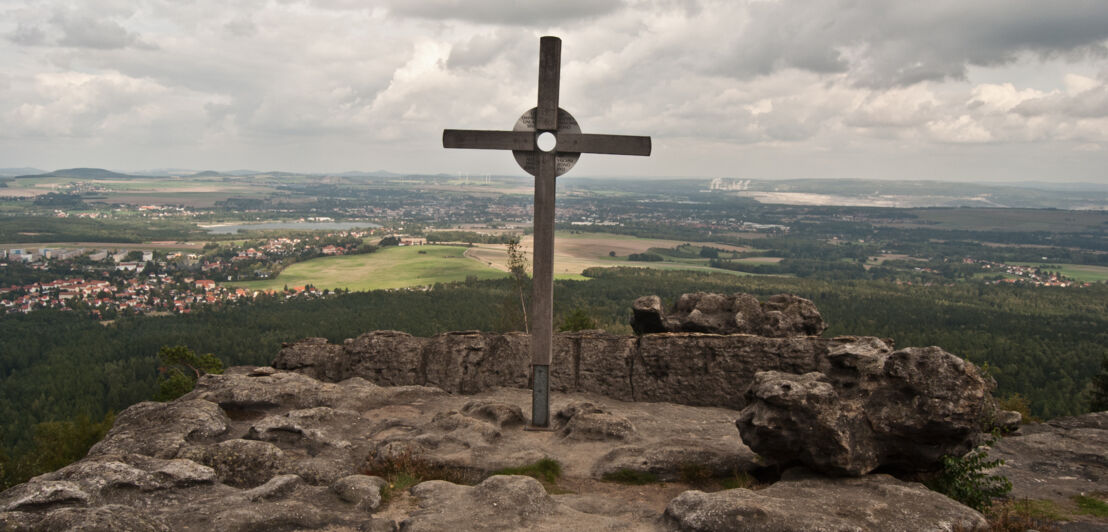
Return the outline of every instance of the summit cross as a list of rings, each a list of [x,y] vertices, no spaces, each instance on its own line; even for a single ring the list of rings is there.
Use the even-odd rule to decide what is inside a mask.
[[[549,384],[553,334],[553,263],[554,245],[555,179],[573,167],[582,153],[649,156],[651,151],[651,137],[601,134],[583,134],[576,120],[559,105],[561,40],[556,37],[541,37],[540,48],[537,107],[528,110],[519,118],[511,131],[470,130],[445,129],[443,133],[443,148],[511,150],[518,164],[527,172],[535,177],[532,311],[531,317],[532,373],[532,416],[530,428],[545,429],[550,427]],[[551,139],[554,145],[547,146]]]

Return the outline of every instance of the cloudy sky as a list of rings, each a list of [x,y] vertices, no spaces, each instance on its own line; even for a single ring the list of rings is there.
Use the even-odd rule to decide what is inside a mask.
[[[1078,181],[1108,183],[1108,3],[1103,0],[753,0],[749,1],[613,0],[256,0],[0,0],[0,167],[31,166],[47,169],[88,166],[127,170],[166,168],[330,171],[386,169],[399,172],[522,174],[509,154],[441,149],[442,128],[507,129],[535,102],[539,36],[556,35],[563,39],[561,102],[587,132],[651,135],[655,144],[652,158],[584,155],[570,176],[718,176],[748,178],[840,177],[988,181]]]

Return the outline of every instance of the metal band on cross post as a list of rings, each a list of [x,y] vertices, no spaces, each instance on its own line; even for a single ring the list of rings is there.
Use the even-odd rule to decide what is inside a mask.
[[[518,164],[527,172],[535,177],[533,275],[531,326],[532,364],[532,415],[530,429],[546,429],[550,427],[549,389],[553,342],[553,268],[556,177],[569,171],[583,153],[650,156],[651,137],[595,134],[582,134],[576,120],[559,106],[561,41],[556,37],[541,37],[537,106],[521,115],[511,131],[465,130],[443,130],[443,148],[511,150]],[[538,147],[537,138],[541,133],[552,133],[555,138],[555,146],[546,152]]]

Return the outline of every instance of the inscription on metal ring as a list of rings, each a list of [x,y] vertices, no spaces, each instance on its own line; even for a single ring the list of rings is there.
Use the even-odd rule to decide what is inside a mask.
[[[522,169],[533,176],[538,175],[538,156],[541,152],[536,149],[535,151],[522,151],[514,150],[513,155]],[[559,152],[557,146],[553,149],[556,154],[555,165],[555,176],[563,175],[571,169],[580,157],[580,153],[568,152]],[[554,132],[555,136],[559,133],[581,133],[581,129],[575,119],[564,109],[558,108],[558,130]],[[535,131],[535,118],[536,108],[532,108],[524,113],[516,122],[513,131]]]

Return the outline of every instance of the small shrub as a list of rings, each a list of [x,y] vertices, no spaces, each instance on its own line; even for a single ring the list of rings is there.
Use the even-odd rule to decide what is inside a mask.
[[[561,332],[570,332],[594,329],[598,328],[595,320],[590,317],[584,309],[580,308],[576,308],[566,315],[557,329]]]
[[[1071,498],[1077,505],[1079,513],[1099,517],[1108,517],[1108,503],[1098,498],[1086,495],[1078,495]]]
[[[224,371],[222,361],[210,353],[199,355],[184,345],[172,346],[162,346],[157,354],[160,362],[158,379],[159,389],[155,396],[155,400],[162,401],[171,401],[191,391],[200,377],[205,374],[220,374]]]
[[[603,480],[613,482],[636,485],[642,485],[655,483],[659,482],[657,475],[649,472],[645,472],[628,469],[621,469],[615,472],[605,473],[602,477]]]
[[[993,499],[1006,496],[1011,490],[1012,484],[1007,478],[999,475],[990,475],[984,472],[1004,464],[1002,459],[989,460],[987,448],[996,442],[997,438],[995,435],[983,445],[961,457],[948,456],[943,458],[943,469],[926,485],[930,488],[981,512],[985,512],[992,504]]]
[[[997,401],[997,405],[999,409],[1019,412],[1022,415],[1021,424],[1025,424],[1042,421],[1032,415],[1029,400],[1018,393]]]

